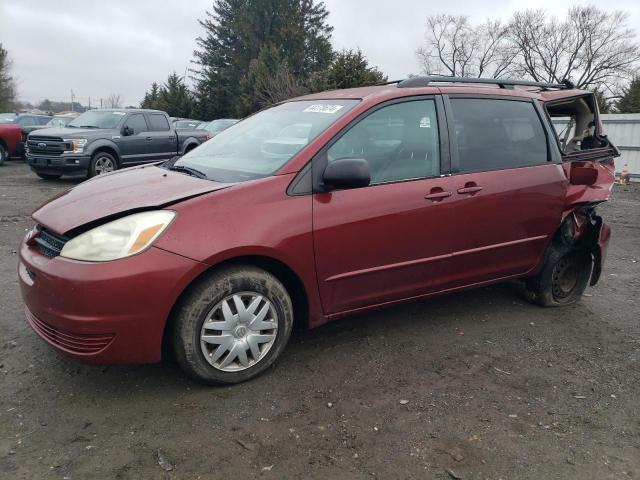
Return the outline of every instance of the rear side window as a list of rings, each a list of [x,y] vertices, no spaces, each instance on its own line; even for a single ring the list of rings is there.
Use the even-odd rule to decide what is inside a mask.
[[[51,118],[52,117],[48,117],[44,116],[45,117],[38,117],[38,124],[41,125],[46,125],[49,121]]]
[[[167,119],[164,115],[160,114],[151,114],[148,116],[150,124],[149,126],[151,131],[166,131],[170,130],[169,124]]]
[[[437,176],[440,172],[440,160],[438,126],[435,103],[433,100],[419,100],[394,104],[378,109],[357,123],[329,148],[327,155],[329,162],[344,158],[363,158],[368,161],[371,177],[371,184],[375,184]]]
[[[469,172],[513,168],[543,164],[548,161],[547,140],[542,124],[533,104],[529,102],[519,101],[488,99],[452,98],[451,103],[459,163],[458,172]]]

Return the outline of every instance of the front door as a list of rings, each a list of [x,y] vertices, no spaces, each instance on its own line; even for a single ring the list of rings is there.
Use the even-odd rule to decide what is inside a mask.
[[[328,163],[341,158],[363,158],[367,160],[371,174],[371,184],[363,188],[340,190],[314,194],[313,203],[314,243],[319,287],[325,313],[331,314],[420,295],[444,288],[447,283],[450,248],[451,190],[449,177],[441,177],[441,148],[443,131],[439,129],[440,98],[422,98],[390,103],[379,107],[347,128],[346,132],[313,161],[315,183]]]
[[[148,159],[148,142],[146,139],[148,128],[143,114],[132,114],[125,120],[119,141],[120,152],[123,165],[143,162]],[[127,129],[127,134],[124,133]]]
[[[559,226],[562,216],[566,188],[568,183],[558,158],[552,156],[550,134],[533,102],[528,99],[502,99],[453,96],[449,99],[447,117],[450,123],[452,155],[452,205],[455,217],[452,239],[453,257],[451,263],[453,286],[463,286],[527,273],[538,263],[552,235]]]

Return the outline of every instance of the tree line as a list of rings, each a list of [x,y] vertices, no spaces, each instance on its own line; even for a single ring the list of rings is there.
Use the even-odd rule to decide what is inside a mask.
[[[193,88],[188,88],[186,79],[173,72],[162,82],[153,82],[140,106],[165,110],[173,116],[207,119],[244,116],[272,104],[303,93],[376,84],[386,81],[386,75],[370,64],[360,49],[335,51],[331,44],[332,26],[328,24],[328,12],[324,3],[313,0],[214,0],[213,6],[199,22],[204,32],[196,40],[191,77]],[[627,26],[627,14],[618,11],[608,12],[593,6],[577,6],[569,9],[565,18],[550,17],[544,10],[527,10],[516,12],[508,21],[492,20],[474,24],[468,16],[436,15],[427,18],[424,43],[416,51],[422,73],[472,77],[514,78],[556,83],[569,78],[577,87],[595,91],[602,112],[616,111],[622,113],[640,112],[640,46],[636,40],[636,33]],[[0,46],[0,111],[12,110],[16,104],[16,84],[11,76],[8,53]],[[109,105],[120,106],[115,95]]]

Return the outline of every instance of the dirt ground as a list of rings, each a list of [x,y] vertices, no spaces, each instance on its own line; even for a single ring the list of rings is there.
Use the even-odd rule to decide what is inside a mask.
[[[562,309],[544,309],[525,303],[516,282],[414,303],[341,320],[315,330],[295,333],[282,359],[264,375],[245,384],[222,388],[203,387],[187,380],[173,363],[130,367],[93,367],[80,365],[55,353],[29,329],[23,314],[16,273],[18,243],[32,223],[29,214],[46,199],[78,182],[39,180],[22,162],[10,161],[0,171],[0,479],[233,479],[237,478],[384,479],[569,479],[640,478],[640,186],[615,187],[612,201],[600,208],[614,230],[603,278],[578,305]]]

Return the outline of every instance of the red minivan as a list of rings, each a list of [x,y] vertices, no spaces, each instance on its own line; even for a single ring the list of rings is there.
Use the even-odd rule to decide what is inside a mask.
[[[287,344],[294,322],[312,327],[351,313],[515,278],[524,279],[528,298],[543,306],[571,305],[600,275],[611,230],[595,212],[596,205],[608,199],[614,180],[614,157],[619,153],[603,133],[594,96],[571,85],[499,80],[418,77],[385,85],[320,93],[285,101],[245,119],[179,159],[125,169],[89,180],[57,197],[34,212],[35,225],[20,248],[19,276],[27,319],[38,335],[61,353],[90,363],[139,363],[160,361],[163,345],[170,347],[187,375],[206,383],[235,383],[257,375],[272,365]]]

